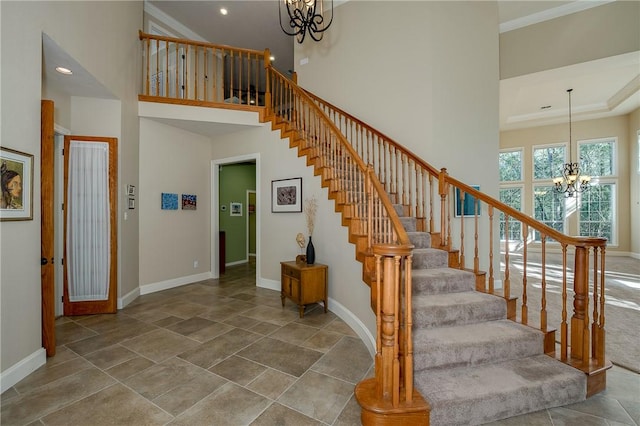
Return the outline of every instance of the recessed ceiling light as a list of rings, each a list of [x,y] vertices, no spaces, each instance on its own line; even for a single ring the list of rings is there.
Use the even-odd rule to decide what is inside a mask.
[[[224,8],[220,8],[220,12],[221,14],[226,16],[228,14],[228,10],[227,9],[223,7]]]
[[[273,61],[275,61],[275,56],[270,56],[270,60]]]
[[[59,66],[55,68],[56,71],[60,73],[65,75],[69,75],[73,74],[71,70],[67,68]]]

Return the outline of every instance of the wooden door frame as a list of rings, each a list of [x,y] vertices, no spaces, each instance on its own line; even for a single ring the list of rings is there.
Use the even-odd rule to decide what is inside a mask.
[[[42,344],[48,357],[54,356],[56,352],[55,323],[55,269],[53,264],[55,260],[54,239],[55,226],[54,219],[54,159],[55,155],[54,130],[54,102],[50,100],[41,100],[41,174],[40,178],[41,190],[41,305],[42,327]],[[58,256],[58,262],[62,256]]]
[[[117,191],[118,171],[118,161],[117,138],[73,135],[65,135],[64,142],[64,150],[65,154],[64,163],[64,223],[64,253],[66,253],[67,236],[67,187],[69,167],[68,162],[69,145],[71,141],[92,142],[106,142],[109,146],[109,186],[110,208],[110,270],[108,300],[104,301],[94,301],[70,302],[67,281],[67,266],[68,262],[64,262],[63,266],[64,284],[63,288],[64,310],[64,315],[84,315],[100,313],[117,313],[117,267],[118,263],[117,252],[118,243],[117,232],[118,228],[117,223],[118,199]]]

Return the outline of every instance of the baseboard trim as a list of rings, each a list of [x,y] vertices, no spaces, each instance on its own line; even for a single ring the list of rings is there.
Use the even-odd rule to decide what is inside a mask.
[[[140,296],[140,288],[138,287],[130,292],[124,296],[118,299],[117,305],[117,309],[122,309],[128,305],[138,297]]]
[[[630,253],[629,255],[630,257],[635,259],[640,260],[640,253]]]
[[[40,348],[31,354],[9,368],[0,374],[0,393],[3,393],[37,369],[46,363],[46,352],[44,348]]]
[[[375,355],[375,338],[361,321],[349,310],[343,305],[331,298],[329,298],[329,311],[331,311],[352,328],[365,345],[372,357]],[[274,290],[280,292],[281,288],[280,280],[260,279],[257,284],[258,287]]]
[[[147,284],[140,286],[140,295],[144,295],[177,287],[213,278],[211,272],[204,273],[181,277],[173,279],[160,282]]]
[[[249,260],[248,259],[244,259],[244,260],[235,261],[233,262],[225,263],[225,266],[228,267],[237,265],[244,264],[248,263]]]

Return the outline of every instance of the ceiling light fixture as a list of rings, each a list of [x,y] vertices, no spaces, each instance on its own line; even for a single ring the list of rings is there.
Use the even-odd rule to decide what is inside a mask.
[[[318,41],[322,39],[324,33],[331,25],[333,18],[333,0],[330,0],[330,17],[325,26],[324,5],[325,0],[279,0],[279,13],[280,25],[285,34],[296,37],[298,43],[303,43],[307,32],[313,40]],[[283,15],[288,24],[286,28],[283,24]],[[286,15],[284,14],[283,9],[286,9]]]
[[[553,182],[555,186],[555,190],[559,193],[563,193],[565,197],[572,197],[576,194],[589,190],[591,177],[587,175],[580,175],[580,171],[578,162],[572,162],[572,133],[571,110],[571,93],[573,89],[568,89],[569,105],[569,162],[565,163],[563,169],[562,176],[554,178]]]
[[[220,8],[220,13],[225,16],[228,14],[228,10],[227,9],[223,7],[224,8]]]
[[[72,75],[73,73],[70,69],[63,67],[59,66],[55,68],[56,71],[62,74],[67,75]]]

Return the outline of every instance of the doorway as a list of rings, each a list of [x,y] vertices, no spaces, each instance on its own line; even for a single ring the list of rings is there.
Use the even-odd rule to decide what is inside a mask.
[[[259,179],[260,173],[260,153],[254,153],[240,156],[214,160],[211,163],[211,263],[211,271],[213,278],[220,278],[220,272],[219,247],[220,241],[220,220],[222,214],[229,214],[229,205],[225,202],[220,201],[220,187],[226,183],[220,179],[221,170],[224,166],[245,163],[251,163],[255,164],[255,182],[253,182],[255,189],[255,211],[251,215],[255,221],[255,250],[256,272],[256,283],[259,283],[260,271],[260,209],[258,205],[261,199],[261,192]],[[244,195],[237,201],[245,201],[245,205],[243,209],[244,213],[248,215],[248,204]],[[229,242],[230,235],[227,233],[226,238]],[[244,249],[246,254],[248,249]]]
[[[256,210],[257,206],[256,201],[256,190],[247,190],[246,204],[247,208],[247,228],[246,232],[247,236],[247,240],[246,244],[247,248],[247,258],[251,260],[250,258],[256,256]]]

